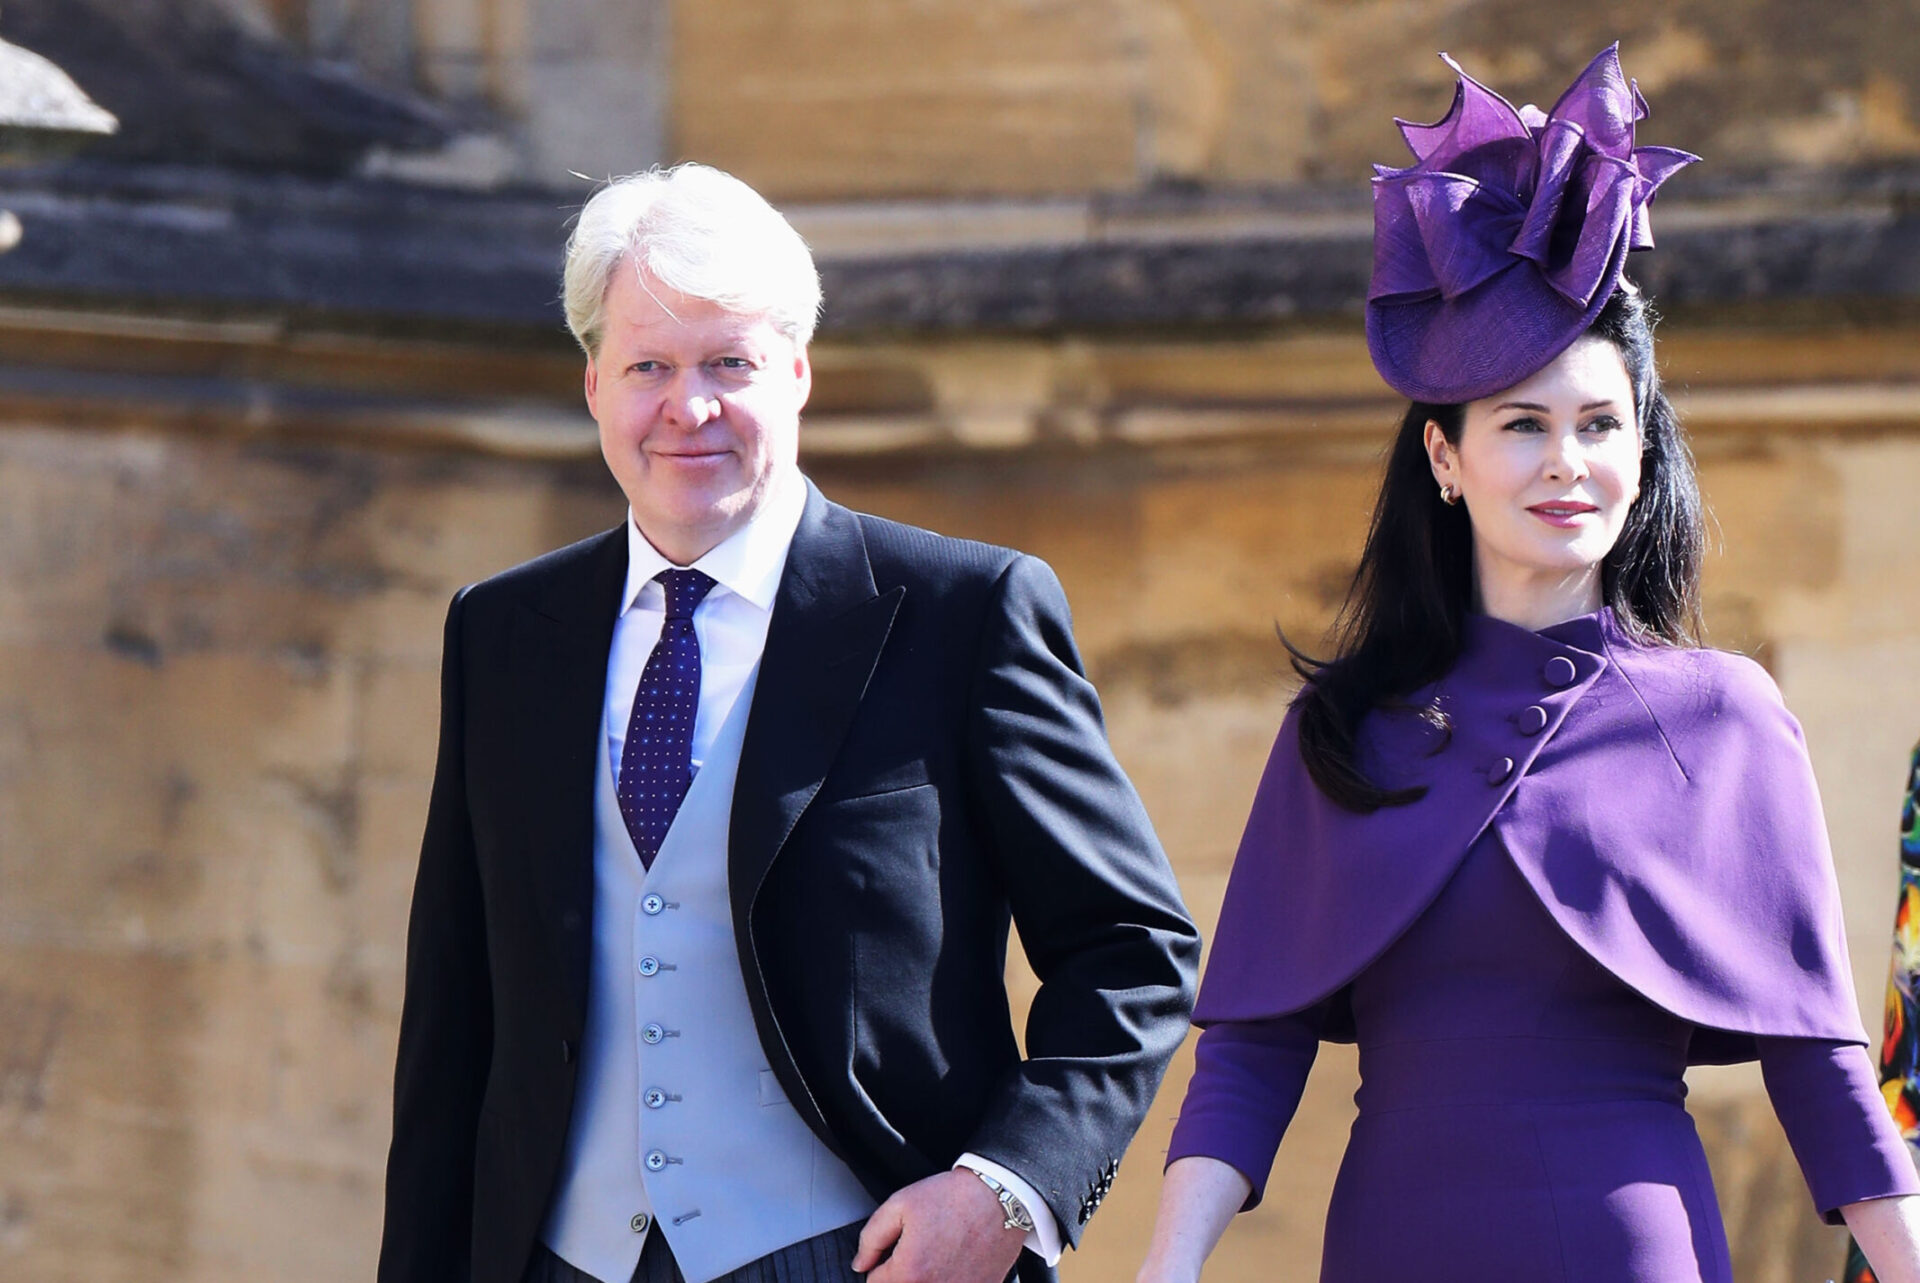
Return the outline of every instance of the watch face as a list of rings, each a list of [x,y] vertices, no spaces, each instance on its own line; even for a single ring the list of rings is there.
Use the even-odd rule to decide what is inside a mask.
[[[1004,1228],[1033,1232],[1035,1226],[1031,1215],[1017,1195],[988,1174],[976,1170],[975,1173],[995,1195],[1003,1210]]]

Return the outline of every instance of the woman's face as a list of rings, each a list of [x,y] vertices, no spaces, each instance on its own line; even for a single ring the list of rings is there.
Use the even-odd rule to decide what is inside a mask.
[[[1449,444],[1436,423],[1427,424],[1427,447],[1436,483],[1451,487],[1470,515],[1480,604],[1488,613],[1537,626],[1596,609],[1601,605],[1599,565],[1618,539],[1640,486],[1641,448],[1630,379],[1618,349],[1604,339],[1586,335],[1547,366],[1515,387],[1467,405],[1458,444]]]

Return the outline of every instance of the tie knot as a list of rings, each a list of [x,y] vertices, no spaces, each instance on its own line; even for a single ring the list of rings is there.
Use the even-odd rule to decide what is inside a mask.
[[[655,577],[663,584],[666,600],[666,616],[667,620],[690,619],[698,605],[715,585],[715,581],[704,573],[694,569],[669,569]]]

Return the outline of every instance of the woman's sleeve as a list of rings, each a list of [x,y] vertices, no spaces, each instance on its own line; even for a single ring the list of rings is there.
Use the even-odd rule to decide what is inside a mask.
[[[1890,1116],[1865,1049],[1857,1044],[1807,1038],[1760,1038],[1757,1045],[1767,1091],[1812,1194],[1816,1209],[1829,1224],[1841,1224],[1838,1208],[1851,1203],[1874,1198],[1920,1193],[1914,1162]]]
[[[1242,1212],[1259,1205],[1279,1144],[1298,1106],[1326,1021],[1327,1003],[1282,1017],[1252,1022],[1223,1022],[1208,1027],[1197,1040],[1194,1070],[1168,1152],[1168,1163],[1187,1156],[1207,1156],[1231,1165],[1253,1186]]]

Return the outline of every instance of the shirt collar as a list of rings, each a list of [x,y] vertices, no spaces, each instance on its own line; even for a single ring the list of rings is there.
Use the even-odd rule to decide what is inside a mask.
[[[691,564],[716,581],[718,587],[739,595],[763,611],[771,611],[786,558],[804,510],[808,486],[798,474],[792,474],[772,493],[746,524]],[[630,506],[626,522],[629,562],[621,613],[632,610],[643,587],[663,571],[675,567],[641,534]]]

